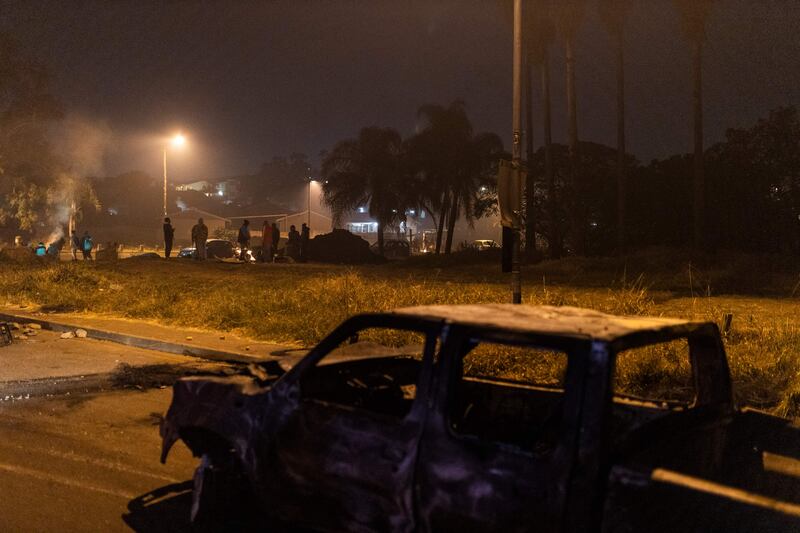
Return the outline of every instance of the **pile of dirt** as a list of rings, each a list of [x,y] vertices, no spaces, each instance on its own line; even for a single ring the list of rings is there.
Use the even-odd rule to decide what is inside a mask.
[[[158,253],[154,252],[147,252],[144,253],[128,257],[127,260],[159,260],[162,258]]]
[[[386,260],[371,252],[369,243],[365,240],[344,229],[335,229],[330,233],[319,235],[309,241],[308,259],[312,261],[343,264],[369,264],[380,263]]]

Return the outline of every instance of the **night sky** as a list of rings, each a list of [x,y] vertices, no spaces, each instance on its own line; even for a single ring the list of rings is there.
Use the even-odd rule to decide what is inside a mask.
[[[53,89],[70,112],[104,126],[114,132],[103,168],[109,175],[137,169],[159,176],[160,154],[156,137],[180,129],[190,137],[190,150],[171,156],[171,174],[179,179],[227,176],[253,172],[271,156],[303,151],[313,157],[367,125],[392,126],[406,136],[414,132],[417,107],[424,103],[448,103],[457,98],[465,100],[477,130],[499,132],[508,144],[511,119],[511,24],[499,2],[458,0],[282,1],[163,2],[108,0],[0,1],[0,28],[17,37],[26,51],[47,64],[53,76]],[[705,61],[706,145],[721,139],[727,126],[747,126],[776,106],[798,104],[800,93],[800,1],[720,0],[709,21]],[[635,1],[626,31],[626,77],[629,150],[642,161],[691,150],[691,77],[689,48],[670,0]],[[597,15],[595,2],[590,2],[576,50],[580,138],[615,145],[614,75],[609,39]],[[554,139],[564,142],[563,46],[553,48]],[[537,128],[533,139],[538,146],[542,134]]]

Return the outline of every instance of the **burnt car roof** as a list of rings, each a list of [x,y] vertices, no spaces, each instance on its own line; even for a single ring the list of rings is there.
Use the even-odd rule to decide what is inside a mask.
[[[616,316],[589,309],[566,306],[541,306],[506,304],[480,304],[476,305],[434,305],[403,308],[392,311],[396,314],[438,320],[445,320],[456,324],[545,335],[589,338],[607,342],[611,342],[634,334],[653,333],[664,335],[683,335],[711,324],[707,322],[695,322],[679,319],[638,316]]]

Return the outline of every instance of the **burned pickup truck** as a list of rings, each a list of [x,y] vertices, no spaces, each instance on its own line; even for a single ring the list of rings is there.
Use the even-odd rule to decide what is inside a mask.
[[[734,406],[728,363],[716,324],[658,318],[620,317],[577,308],[498,305],[409,307],[386,313],[358,315],[346,321],[284,374],[274,365],[265,369],[276,376],[186,377],[175,384],[172,403],[162,425],[163,460],[179,438],[201,459],[195,478],[192,513],[196,520],[243,512],[236,504],[261,515],[260,524],[281,523],[314,531],[800,531],[800,431],[790,421]]]

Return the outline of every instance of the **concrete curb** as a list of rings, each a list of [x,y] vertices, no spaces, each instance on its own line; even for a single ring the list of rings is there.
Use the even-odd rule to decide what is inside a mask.
[[[79,325],[53,321],[22,315],[16,315],[0,312],[0,321],[16,322],[23,324],[33,323],[40,325],[44,329],[59,332],[73,331],[77,329],[84,329],[91,339],[108,341],[139,348],[167,353],[190,356],[221,362],[248,363],[270,361],[279,361],[284,358],[278,357],[249,356],[244,354],[166,341],[116,332]]]

